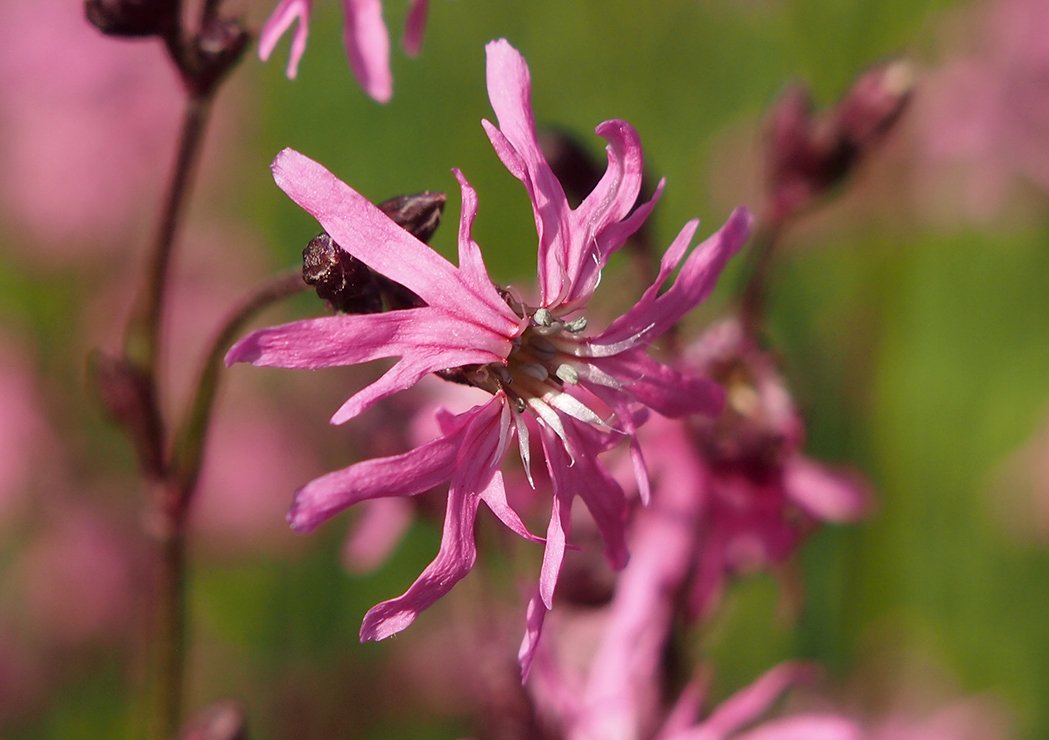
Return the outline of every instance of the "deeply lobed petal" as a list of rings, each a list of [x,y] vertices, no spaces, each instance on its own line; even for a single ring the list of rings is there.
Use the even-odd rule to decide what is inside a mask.
[[[418,614],[445,594],[471,570],[476,557],[476,546],[473,532],[477,510],[482,499],[488,498],[499,499],[498,493],[489,494],[488,490],[494,486],[502,487],[502,478],[496,474],[508,437],[499,429],[507,422],[502,413],[502,399],[495,399],[460,416],[466,422],[456,452],[441,543],[438,554],[406,592],[399,597],[383,602],[369,610],[363,621],[360,634],[361,640],[381,640],[404,629],[412,623]]]
[[[488,294],[478,295],[452,264],[400,227],[369,201],[318,163],[291,149],[284,149],[275,159],[271,166],[276,184],[295,202],[314,217],[343,249],[369,267],[412,291],[431,307],[442,308],[506,336],[511,336],[517,332],[519,320],[505,304],[493,305]]]
[[[660,336],[709,295],[729,258],[741,248],[748,237],[753,219],[745,208],[737,208],[722,227],[692,251],[671,287],[661,294],[657,289],[673,268],[674,259],[680,259],[699,222],[691,222],[684,227],[664,258],[657,281],[635,306],[610,325],[608,329],[594,341],[595,345],[612,344],[643,332],[648,343]]]
[[[262,61],[268,60],[280,39],[292,24],[298,19],[299,24],[292,41],[286,73],[289,80],[296,77],[299,62],[305,50],[308,34],[308,22],[313,0],[282,0],[275,9],[259,33],[259,56]]]

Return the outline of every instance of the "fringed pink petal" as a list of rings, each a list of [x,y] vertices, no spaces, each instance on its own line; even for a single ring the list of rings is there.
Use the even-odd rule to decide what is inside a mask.
[[[262,61],[268,60],[280,39],[297,19],[299,23],[292,40],[286,74],[290,80],[296,77],[299,62],[305,50],[308,36],[308,23],[312,0],[282,0],[266,22],[259,33],[259,56]]]
[[[508,501],[501,472],[497,471],[493,477],[492,484],[487,487],[483,494],[482,498],[488,507],[501,522],[517,535],[527,540],[535,542],[544,542],[543,538],[531,533],[523,522],[518,514],[510,505]]]
[[[425,307],[374,314],[339,315],[299,321],[255,331],[239,341],[227,353],[225,363],[249,362],[257,366],[309,369],[351,365],[391,356],[407,356],[418,362],[427,357],[437,357],[435,369],[454,367],[464,354],[475,356],[467,362],[500,362],[510,350],[510,341],[461,317],[443,310]],[[439,358],[447,354],[449,360],[442,366]]]
[[[501,297],[493,284],[485,265],[481,251],[472,236],[472,230],[478,207],[477,193],[459,169],[453,169],[453,173],[461,187],[461,208],[458,238],[459,250],[459,271],[462,281],[479,299],[490,305],[495,312],[504,312],[508,305]]]
[[[423,492],[449,479],[453,473],[457,454],[462,442],[466,424],[461,420],[458,427],[450,433],[400,455],[363,461],[315,479],[296,492],[287,518],[293,529],[302,532],[311,531],[328,519],[356,503],[374,498],[413,495]]]
[[[467,289],[457,269],[449,262],[396,224],[374,205],[318,163],[291,149],[286,149],[277,155],[271,167],[277,185],[295,202],[314,217],[344,250],[371,268],[412,291],[431,307],[444,308],[507,337],[515,335],[519,320],[505,304],[493,307]]]
[[[382,16],[382,0],[344,0],[345,23],[344,28],[344,42],[350,66],[365,92],[379,103],[386,103],[392,95],[392,75],[390,69],[388,31]]]
[[[498,137],[490,124],[485,127],[496,151],[507,167],[525,185],[531,200],[539,239],[538,254],[538,271],[543,306],[550,306],[562,299],[570,287],[565,270],[568,265],[567,242],[570,236],[569,207],[564,191],[542,154],[536,134],[532,109],[530,75],[523,57],[504,38],[487,44],[487,83],[489,96],[498,124]]]
[[[661,294],[650,289],[633,308],[614,322],[594,343],[599,344],[611,344],[643,331],[648,342],[662,335],[686,313],[705,299],[713,289],[722,270],[730,257],[743,246],[749,234],[752,218],[745,208],[737,208],[722,227],[692,251],[671,287]],[[670,250],[676,254],[684,235],[695,230],[691,222],[684,228]],[[665,261],[660,274],[661,279],[665,278]]]
[[[409,56],[416,56],[420,53],[426,24],[429,4],[428,0],[413,0],[409,10],[405,25],[403,40],[403,48]]]
[[[649,408],[667,417],[676,418],[698,413],[712,416],[721,412],[725,402],[724,391],[718,384],[708,379],[680,372],[655,360],[640,350],[632,350],[615,356],[591,360],[599,369],[615,377],[622,382],[622,390]]]
[[[623,245],[606,243],[603,238],[606,230],[621,222],[635,205],[641,186],[643,163],[640,141],[636,131],[626,121],[612,120],[597,126],[596,132],[608,141],[607,150],[608,164],[605,173],[594,189],[569,217],[570,229],[565,258],[567,277],[572,289],[564,297],[565,303],[585,302],[591,295],[609,255]]]
[[[438,554],[402,596],[381,603],[369,610],[363,621],[360,632],[361,641],[382,640],[408,627],[420,613],[444,595],[471,570],[476,558],[476,547],[474,539],[474,525],[480,498],[454,486],[449,492],[442,539]]]
[[[381,640],[404,629],[412,623],[418,614],[444,595],[470,571],[476,558],[474,527],[477,510],[482,499],[489,495],[489,487],[502,484],[501,477],[497,478],[497,468],[500,461],[497,426],[501,423],[503,402],[495,398],[488,403],[459,416],[465,425],[455,456],[454,470],[449,491],[441,545],[437,556],[402,596],[382,603],[369,610],[362,624],[360,635],[361,640]]]

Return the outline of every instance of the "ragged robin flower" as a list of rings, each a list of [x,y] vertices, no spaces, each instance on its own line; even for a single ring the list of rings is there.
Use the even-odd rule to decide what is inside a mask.
[[[531,468],[532,439],[537,438],[554,491],[538,590],[528,609],[528,627],[520,658],[526,671],[546,612],[550,606],[569,535],[569,515],[573,499],[580,496],[599,528],[610,564],[621,568],[627,558],[624,537],[627,503],[624,492],[598,460],[598,455],[625,439],[629,443],[642,497],[647,496],[647,474],[635,431],[649,409],[670,416],[719,412],[724,400],[719,386],[706,379],[681,373],[649,357],[646,348],[710,293],[723,266],[746,239],[752,217],[739,208],[722,228],[690,252],[699,221],[688,222],[664,254],[657,280],[626,313],[596,333],[584,313],[607,261],[646,220],[661,192],[635,208],[642,178],[642,153],[637,132],[623,120],[606,121],[595,129],[607,142],[608,169],[590,194],[573,210],[539,147],[533,118],[529,73],[523,57],[503,39],[487,46],[487,87],[498,125],[482,122],[492,144],[506,168],[524,184],[532,204],[538,236],[538,292],[533,298],[492,283],[472,233],[478,197],[461,172],[455,171],[462,193],[457,267],[398,226],[370,202],[317,163],[290,149],[279,153],[272,166],[276,182],[296,203],[316,218],[337,245],[373,270],[411,290],[425,305],[380,313],[339,315],[295,322],[257,331],[234,345],[226,361],[299,369],[351,365],[388,357],[400,358],[388,372],[343,403],[331,422],[347,422],[389,395],[407,389],[431,373],[487,392],[487,400],[461,414],[441,414],[441,436],[400,455],[360,462],[310,482],[296,493],[288,519],[295,530],[308,531],[355,503],[375,498],[416,495],[449,480],[443,538],[436,558],[403,595],[373,607],[363,620],[361,639],[383,639],[403,629],[470,571],[476,557],[473,527],[481,501],[513,532],[535,541],[506,499],[500,463],[515,439],[526,474]],[[675,281],[664,289],[672,271],[681,266]]]

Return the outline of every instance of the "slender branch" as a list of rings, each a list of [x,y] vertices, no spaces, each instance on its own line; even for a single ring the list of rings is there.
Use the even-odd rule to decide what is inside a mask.
[[[208,429],[225,352],[247,322],[263,309],[277,301],[309,288],[303,281],[301,268],[296,268],[262,285],[244,298],[223,323],[213,340],[202,364],[196,385],[196,393],[188,412],[176,435],[172,454],[171,473],[179,492],[178,504],[183,510],[188,509],[201,468]]]
[[[178,226],[190,188],[193,173],[199,159],[203,137],[211,106],[211,99],[191,96],[187,101],[183,116],[180,138],[173,174],[169,184],[157,232],[150,251],[145,284],[128,327],[125,343],[128,356],[142,367],[149,377],[156,379],[159,362],[160,337],[169,270]]]

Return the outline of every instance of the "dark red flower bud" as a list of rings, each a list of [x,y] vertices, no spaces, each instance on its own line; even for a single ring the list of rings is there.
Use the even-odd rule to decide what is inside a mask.
[[[329,303],[336,312],[358,314],[380,312],[383,308],[382,294],[375,275],[368,267],[345,251],[327,234],[323,232],[311,240],[303,251],[303,281],[315,288],[318,296]]]
[[[178,3],[174,0],[85,0],[85,13],[88,21],[105,34],[113,36],[134,38],[162,35],[177,22]]]
[[[88,381],[111,419],[124,427],[134,444],[138,458],[143,470],[150,475],[160,475],[163,467],[159,449],[156,443],[160,438],[160,420],[156,414],[156,407],[151,396],[151,386],[142,369],[125,358],[112,356],[96,349],[88,356]]]
[[[794,214],[841,183],[880,142],[900,117],[910,97],[913,86],[913,76],[909,63],[894,61],[873,68],[859,77],[835,108],[814,115],[808,90],[799,85],[793,85],[778,99],[771,114],[768,154],[768,185],[774,213],[780,218]]]
[[[914,86],[914,71],[909,63],[897,60],[871,68],[858,78],[837,108],[837,124],[843,136],[859,150],[865,150],[878,142],[895,124],[911,99]]]
[[[418,307],[426,305],[414,292],[372,270],[342,249],[327,233],[322,233],[310,241],[303,251],[303,280],[315,288],[318,296],[327,301],[336,312],[359,314]],[[421,241],[427,242],[438,227],[446,200],[445,194],[437,192],[422,192],[415,194],[395,197],[381,203],[377,206],[396,223]]]
[[[206,93],[231,70],[243,53],[250,39],[250,35],[241,22],[233,19],[214,16],[205,20],[202,28],[194,39],[189,65],[183,67],[184,78],[193,89],[202,94]]]
[[[424,191],[419,193],[391,198],[381,203],[377,206],[396,223],[421,241],[428,242],[439,226],[446,200],[445,193]]]
[[[570,204],[574,209],[591,192],[600,180],[602,172],[596,160],[572,134],[559,129],[545,129],[538,134],[540,147],[552,170],[564,189]]]

